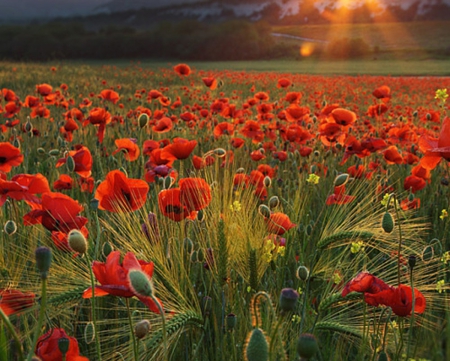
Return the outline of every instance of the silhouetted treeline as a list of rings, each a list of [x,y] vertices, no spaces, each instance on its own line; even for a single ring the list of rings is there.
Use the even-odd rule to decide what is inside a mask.
[[[126,58],[150,58],[157,59],[180,58],[190,60],[243,60],[271,58],[278,54],[285,56],[289,49],[279,49],[284,46],[275,43],[271,35],[271,27],[266,23],[254,23],[243,21],[232,21],[211,25],[195,21],[184,21],[177,23],[161,23],[151,30],[139,31],[130,27],[119,27],[109,26],[96,31],[88,30],[82,25],[75,23],[49,23],[40,25],[18,26],[6,26],[0,27],[0,59],[19,60],[33,60],[42,61],[56,59],[93,59]]]

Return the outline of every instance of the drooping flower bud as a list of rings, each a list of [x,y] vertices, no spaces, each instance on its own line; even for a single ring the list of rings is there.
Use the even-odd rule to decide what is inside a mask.
[[[9,236],[13,235],[17,231],[17,227],[16,223],[12,220],[9,220],[5,223],[4,228],[4,232]]]
[[[68,236],[68,242],[70,246],[74,251],[79,253],[82,254],[86,253],[88,246],[87,241],[85,237],[79,230],[75,229],[71,230]]]
[[[314,356],[317,353],[318,349],[318,344],[316,339],[314,335],[313,334],[303,333],[305,334],[301,334],[297,342],[297,352],[300,357],[307,360]]]
[[[138,269],[128,271],[128,278],[129,284],[131,288],[136,295],[147,297],[152,297],[154,292],[153,291],[153,286],[152,282],[146,274]]]
[[[43,246],[36,248],[35,254],[36,264],[37,268],[41,275],[42,280],[47,278],[52,259],[52,255],[51,250],[47,247]]]
[[[151,325],[149,320],[145,319],[136,323],[134,330],[135,334],[138,339],[141,339],[145,337],[150,331]]]

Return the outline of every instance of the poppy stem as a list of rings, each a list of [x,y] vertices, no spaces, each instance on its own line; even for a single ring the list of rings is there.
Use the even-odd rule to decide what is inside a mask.
[[[99,339],[97,326],[96,319],[96,310],[95,287],[95,281],[93,272],[92,267],[92,263],[89,256],[87,252],[85,254],[85,258],[87,263],[90,275],[91,285],[92,294],[91,297],[91,315],[94,329],[95,343],[96,345],[97,359],[101,361],[101,351]]]
[[[1,320],[5,323],[6,327],[11,334],[17,346],[18,359],[20,360],[24,360],[23,353],[22,344],[9,318],[3,311],[1,307],[0,308],[0,312]]]
[[[391,198],[395,199],[394,200],[394,207],[396,215],[396,219],[398,227],[399,237],[398,247],[397,264],[397,270],[398,286],[400,286],[401,282],[401,260],[402,240],[402,234],[401,223],[399,217],[399,212],[397,204],[397,198],[396,196],[393,192],[389,197],[387,205],[388,208]]]
[[[161,304],[158,299],[154,296],[150,296],[152,300],[156,305],[160,313],[162,322],[163,345],[164,360],[167,361],[169,360],[168,355],[168,351],[167,338],[166,329],[165,314]]]
[[[139,359],[139,348],[138,350],[135,334],[133,330],[133,324],[131,315],[129,302],[129,298],[125,298],[127,309],[129,325],[130,325],[130,335],[133,346],[134,357],[135,361],[138,361]]]
[[[46,307],[47,303],[47,278],[45,277],[41,277],[41,290],[42,294],[41,298],[39,315],[38,318],[38,322],[34,333],[33,340],[31,345],[31,349],[28,355],[27,361],[31,361],[33,356],[42,327],[45,316]]]
[[[260,296],[264,296],[269,302],[270,307],[273,314],[274,315],[275,315],[275,311],[272,304],[270,296],[266,292],[262,291],[258,291],[253,298],[253,311],[255,318],[255,323],[254,327],[257,328],[258,326],[258,314],[257,305],[258,299]]]
[[[415,297],[413,281],[413,270],[411,267],[410,272],[410,280],[412,295],[412,306],[410,322],[408,333],[408,342],[406,356],[406,361],[408,361],[410,356],[410,347],[412,339],[412,331],[414,326],[415,306]]]

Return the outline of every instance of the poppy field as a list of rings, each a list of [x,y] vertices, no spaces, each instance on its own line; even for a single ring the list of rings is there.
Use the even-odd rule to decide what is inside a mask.
[[[152,69],[138,63],[125,66],[60,65],[5,63],[0,65],[0,223],[0,360],[165,360],[450,360],[450,204],[450,122],[448,97],[449,77],[327,76],[286,73],[196,69],[185,63]]]

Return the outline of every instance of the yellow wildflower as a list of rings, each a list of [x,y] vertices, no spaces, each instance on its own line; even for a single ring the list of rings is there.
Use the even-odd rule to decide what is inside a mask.
[[[448,211],[446,209],[442,209],[441,214],[439,218],[442,220],[443,220],[448,217]]]
[[[320,179],[320,177],[313,173],[309,174],[308,177],[307,182],[311,184],[318,184]]]

